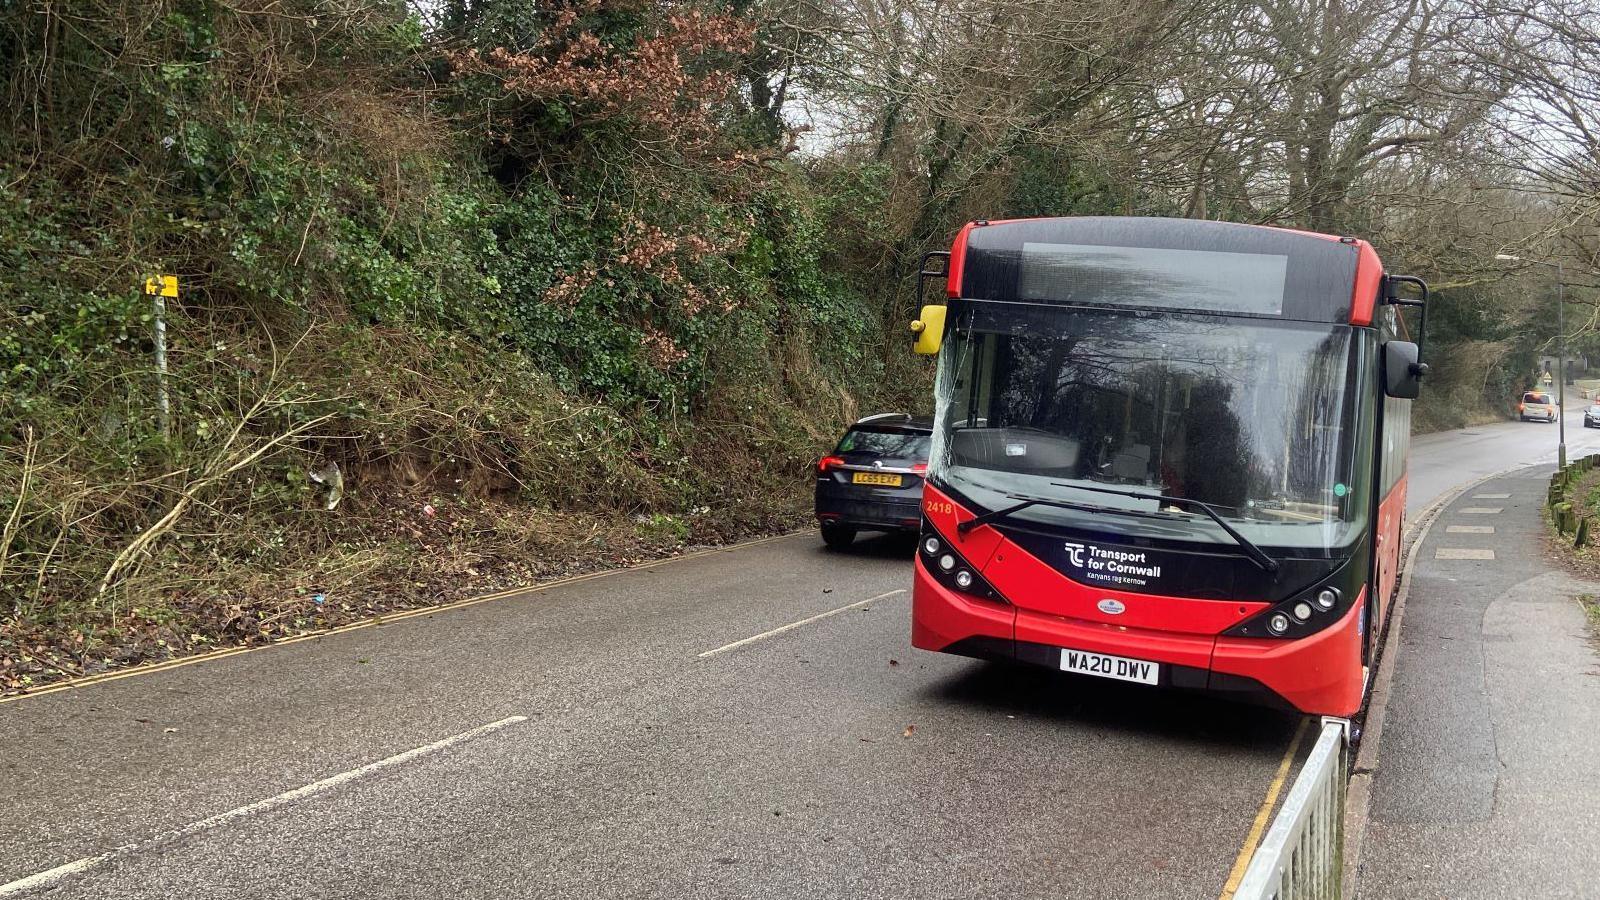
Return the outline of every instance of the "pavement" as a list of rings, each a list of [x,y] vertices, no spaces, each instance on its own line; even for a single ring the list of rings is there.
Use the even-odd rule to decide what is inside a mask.
[[[1600,895],[1600,855],[1594,851],[1600,812],[1600,657],[1576,596],[1600,593],[1600,586],[1569,575],[1548,551],[1541,510],[1553,466],[1546,464],[1483,482],[1448,504],[1428,533],[1414,564],[1382,742],[1372,779],[1370,813],[1357,882],[1360,898],[1592,898]]]
[[[1299,725],[1295,717],[1214,700],[915,651],[908,646],[910,543],[876,538],[847,554],[827,553],[811,534],[767,541],[410,619],[0,704],[0,897],[671,897],[1219,897]],[[1554,426],[1509,423],[1415,442],[1410,501],[1414,510],[1488,466],[1554,455]],[[1435,752],[1398,741],[1384,756]]]

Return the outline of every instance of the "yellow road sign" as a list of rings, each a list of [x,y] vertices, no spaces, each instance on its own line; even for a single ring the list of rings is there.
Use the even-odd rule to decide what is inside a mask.
[[[178,281],[176,275],[162,275],[155,278],[146,279],[145,290],[147,294],[158,294],[164,297],[176,298],[178,294]]]

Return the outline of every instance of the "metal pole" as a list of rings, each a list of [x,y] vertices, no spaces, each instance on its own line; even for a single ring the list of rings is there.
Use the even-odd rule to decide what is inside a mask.
[[[1565,402],[1566,397],[1565,362],[1565,334],[1562,319],[1564,274],[1561,264],[1558,259],[1555,264],[1558,275],[1557,287],[1558,313],[1558,397],[1561,401],[1558,407],[1558,464],[1563,470],[1567,464],[1567,457],[1565,437],[1565,421],[1566,417]]]
[[[165,311],[165,297],[158,292],[154,297],[154,352],[157,370],[158,406],[158,422],[163,437],[171,437],[171,407],[168,386],[168,374]]]
[[[178,297],[178,281],[175,275],[160,275],[146,279],[145,292],[152,296],[154,353],[157,371],[157,397],[159,426],[164,437],[171,437],[171,406],[168,388],[167,346],[166,339],[166,310],[165,297]]]

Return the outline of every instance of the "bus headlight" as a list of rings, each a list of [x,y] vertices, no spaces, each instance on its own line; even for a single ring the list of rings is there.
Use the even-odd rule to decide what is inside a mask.
[[[1242,603],[1238,610],[1245,618],[1222,632],[1223,637],[1260,638],[1296,640],[1306,638],[1327,629],[1355,628],[1354,617],[1348,615],[1353,599],[1359,599],[1363,588],[1359,581],[1360,574],[1347,558],[1327,572],[1316,574],[1312,584],[1285,596],[1263,598],[1271,604],[1252,613]]]
[[[986,581],[979,568],[973,565],[964,557],[958,541],[939,534],[929,523],[925,523],[916,545],[919,551],[915,557],[917,567],[944,590],[955,592],[966,597],[1004,604],[1009,602]]]

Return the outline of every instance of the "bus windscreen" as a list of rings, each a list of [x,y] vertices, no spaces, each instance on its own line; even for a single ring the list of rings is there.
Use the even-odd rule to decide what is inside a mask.
[[[978,510],[1002,509],[1014,495],[1058,499],[1155,513],[1157,504],[1073,490],[1075,486],[1112,487],[1204,502],[1216,508],[1255,543],[1325,551],[1347,543],[1366,512],[1366,473],[1357,463],[1360,445],[1351,375],[1363,364],[1352,328],[1147,310],[1113,312],[979,301],[972,304],[946,339],[939,382],[938,432],[928,472],[935,481],[960,492]],[[1117,526],[1132,534],[1224,542],[1227,537],[1204,525],[1181,527],[1157,520],[1130,520]],[[1017,521],[1078,525],[1096,518],[1042,505],[1016,514]]]
[[[1017,295],[1022,301],[1145,307],[1278,316],[1282,314],[1289,259],[1286,255],[1155,248],[1024,242]]]

